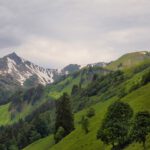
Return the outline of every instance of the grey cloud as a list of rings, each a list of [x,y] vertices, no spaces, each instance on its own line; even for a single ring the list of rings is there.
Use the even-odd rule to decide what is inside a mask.
[[[49,48],[56,47],[57,51],[61,53],[66,47],[67,43],[71,49],[71,53],[72,52],[77,50],[75,48],[79,46],[80,51],[77,52],[79,53],[85,49],[89,52],[90,50],[100,55],[105,48],[107,53],[105,55],[109,54],[111,50],[112,59],[113,58],[129,51],[139,49],[149,49],[150,31],[150,10],[149,8],[150,4],[150,0],[127,0],[125,1],[115,0],[46,0],[12,0],[0,0],[0,50],[13,48],[20,52],[26,48],[26,52],[21,53],[34,61],[34,58],[30,57],[28,51],[33,49],[37,49],[37,55],[40,50],[42,50],[38,47],[44,48],[39,43],[35,44],[27,43],[33,39],[39,41],[39,39],[46,39],[46,46],[50,55],[53,51]],[[98,60],[95,55],[91,55],[91,57],[85,56],[88,59],[84,62]],[[67,63],[63,60],[60,62],[56,56],[56,60],[50,62],[58,65],[58,62],[63,64]],[[49,60],[46,61],[41,59],[41,64],[47,65]],[[68,50],[66,54],[66,55],[70,52]],[[54,44],[61,44],[55,46]],[[77,59],[76,62],[81,61]],[[69,59],[68,63],[72,61]],[[106,60],[110,59],[109,56]],[[107,56],[103,56],[104,58]],[[101,59],[102,57],[98,58]]]

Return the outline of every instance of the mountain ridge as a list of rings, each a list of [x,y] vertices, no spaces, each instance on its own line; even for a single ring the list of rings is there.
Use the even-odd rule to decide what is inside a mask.
[[[3,76],[7,74],[11,75],[14,79],[19,82],[22,87],[24,83],[24,82],[31,77],[31,76],[36,75],[40,84],[46,85],[47,83],[51,83],[53,82],[53,78],[54,74],[57,74],[57,70],[53,69],[46,69],[28,61],[20,57],[15,53],[14,52],[8,55],[7,55],[0,59],[0,61],[2,65],[0,67],[0,75],[4,75]]]

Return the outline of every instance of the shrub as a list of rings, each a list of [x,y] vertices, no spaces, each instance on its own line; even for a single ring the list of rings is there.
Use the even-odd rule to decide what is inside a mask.
[[[84,130],[86,134],[89,132],[89,121],[87,117],[83,116],[82,115],[81,124],[83,130]]]
[[[58,143],[65,135],[65,131],[63,127],[59,127],[54,137],[56,143]]]
[[[95,117],[95,109],[94,108],[90,108],[87,112],[86,116],[89,118],[93,117],[94,115]]]

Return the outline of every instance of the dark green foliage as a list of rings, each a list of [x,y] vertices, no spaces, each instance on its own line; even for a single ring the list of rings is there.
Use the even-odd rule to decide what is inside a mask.
[[[15,140],[16,139],[13,139],[9,141],[8,144],[8,150],[19,150],[19,149]]]
[[[128,92],[129,93],[139,88],[140,86],[141,88],[141,84],[139,83],[135,83],[137,84],[133,84],[130,88]]]
[[[105,144],[111,144],[113,147],[121,145],[127,141],[130,127],[130,120],[133,114],[133,112],[129,105],[125,103],[121,102],[118,101],[109,106],[106,116],[104,119],[102,124],[97,134],[97,138],[102,140]]]
[[[98,78],[98,74],[94,74],[93,77],[92,81],[96,81]]]
[[[29,103],[33,105],[34,104],[40,100],[44,94],[44,87],[41,85],[37,85],[39,86],[23,91],[24,90],[20,90],[18,91],[9,98],[11,100],[11,104],[9,109],[11,112],[11,114],[12,120],[18,112],[22,112],[23,109],[25,104],[28,103],[29,105]]]
[[[37,75],[33,75],[29,77],[24,83],[25,88],[30,88],[38,86],[39,83]]]
[[[6,146],[4,144],[0,144],[0,150],[7,150]]]
[[[83,116],[82,115],[81,124],[83,130],[84,130],[86,134],[89,132],[89,121],[87,117]]]
[[[141,83],[143,84],[141,85],[144,85],[150,82],[150,69],[143,75],[142,79]]]
[[[56,117],[55,130],[56,128],[55,132],[57,133],[58,130],[61,126],[64,130],[64,136],[68,135],[73,129],[74,131],[74,120],[71,108],[70,99],[67,93],[64,93],[56,103]]]
[[[146,137],[150,132],[150,113],[146,111],[144,112],[138,112],[135,117],[133,129],[132,134],[133,140],[140,143],[144,143],[143,144],[144,149],[146,149],[145,143],[146,141]]]
[[[148,63],[142,64],[138,66],[133,69],[133,73],[137,73],[142,71],[150,66],[150,65],[149,61]]]
[[[78,93],[79,89],[78,85],[73,85],[71,93],[72,96],[76,95]]]
[[[34,125],[37,131],[41,136],[42,137],[44,137],[48,135],[50,131],[50,124],[51,120],[50,119],[50,115],[48,114],[39,114],[41,115],[37,116],[33,122]]]
[[[41,138],[41,134],[35,130],[31,130],[29,135],[29,139],[31,142],[31,143]]]
[[[20,120],[19,122],[9,126],[1,127],[0,128],[0,150],[5,150],[6,147],[6,150],[16,150],[21,149],[42,137],[44,137],[53,132],[54,132],[54,130],[51,124],[51,119],[50,115],[53,111],[50,112],[46,110],[49,109],[54,109],[50,107],[54,107],[53,103],[45,103],[47,104],[40,107],[42,108],[40,108],[34,112],[29,116],[24,119],[26,120]],[[45,112],[46,111],[48,112]]]
[[[84,94],[83,92],[84,95],[93,96],[99,93],[103,93],[107,91],[112,87],[113,87],[113,88],[119,84],[124,80],[124,76],[123,72],[119,71],[114,71],[116,72],[112,72],[106,75],[101,77],[94,82],[94,81],[89,85],[85,92]],[[108,94],[106,95],[109,97],[108,95],[110,94]],[[111,92],[109,92],[110,93],[111,95]]]
[[[63,140],[63,138],[65,135],[65,131],[63,127],[59,127],[55,135],[54,134],[55,143],[58,143],[62,138]]]
[[[124,88],[120,88],[118,91],[118,98],[120,99],[128,94],[126,93]]]
[[[123,65],[121,62],[120,64],[118,64],[117,68],[120,69],[124,66]]]
[[[89,118],[93,117],[94,115],[95,117],[95,109],[94,108],[90,108],[87,112],[86,116]]]
[[[13,94],[18,90],[22,88],[22,86],[21,88],[19,82],[16,82],[12,76],[8,74],[7,73],[4,77],[4,75],[0,75],[0,104],[4,104],[10,101],[9,97]],[[1,66],[1,62],[0,64]]]
[[[15,145],[10,145],[8,149],[9,150],[19,150],[17,146]]]

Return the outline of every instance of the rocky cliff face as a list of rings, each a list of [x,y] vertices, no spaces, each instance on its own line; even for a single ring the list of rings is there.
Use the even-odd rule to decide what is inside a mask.
[[[33,76],[36,77],[37,83],[45,85],[53,82],[54,80],[54,76],[58,75],[58,73],[56,69],[46,69],[37,65],[34,64],[26,60],[25,60],[17,55],[16,53],[12,53],[0,59],[0,75],[1,77],[5,77],[9,75],[12,79],[22,86],[24,85],[24,84],[27,80],[32,78]]]

